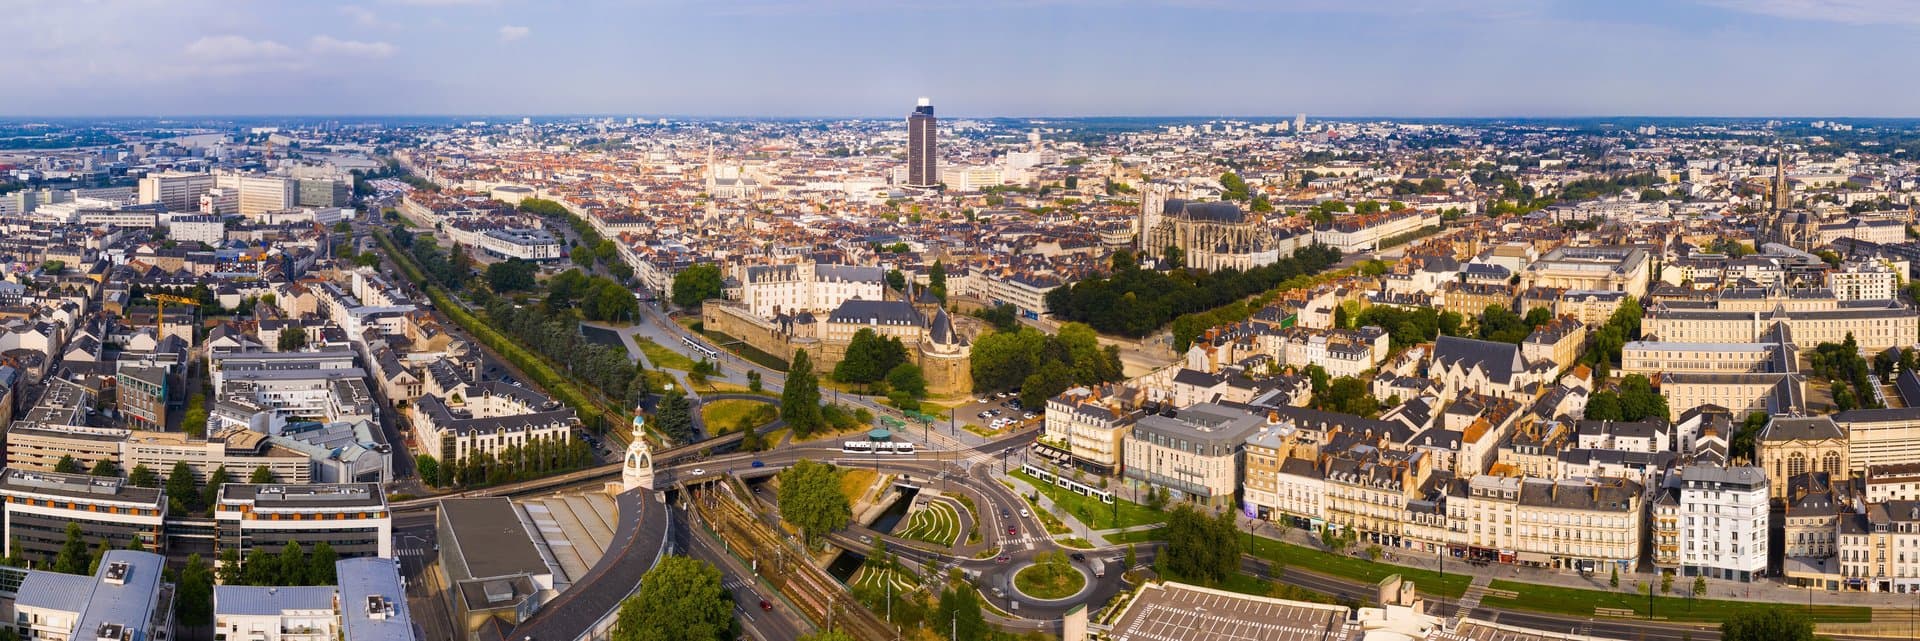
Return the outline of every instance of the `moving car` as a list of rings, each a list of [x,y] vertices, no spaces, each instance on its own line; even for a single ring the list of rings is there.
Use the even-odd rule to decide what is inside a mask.
[[[759,602],[760,607],[765,611],[771,611],[773,607],[772,603],[766,599],[761,599]]]

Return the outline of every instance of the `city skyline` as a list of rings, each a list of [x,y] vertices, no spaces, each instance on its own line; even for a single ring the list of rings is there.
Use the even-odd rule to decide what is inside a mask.
[[[192,1],[62,5],[4,2],[13,19],[0,26],[0,70],[27,88],[0,102],[0,116],[586,114],[897,118],[901,100],[934,95],[948,117],[1183,116],[1284,116],[1298,112],[1353,117],[1815,116],[1920,117],[1920,88],[1889,81],[1920,49],[1910,36],[1920,25],[1920,5],[1908,0],[1713,0],[1606,4],[1540,0],[1435,3],[1392,0],[1355,7],[1317,0],[1265,4],[1218,1],[897,3],[874,0],[762,1],[710,5],[675,1],[577,4],[562,13],[508,0],[379,0],[349,5]]]

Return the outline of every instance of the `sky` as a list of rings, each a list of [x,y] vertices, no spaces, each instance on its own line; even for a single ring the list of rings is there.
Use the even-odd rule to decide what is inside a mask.
[[[170,0],[0,0],[0,117],[252,115],[566,114],[902,118],[920,95],[930,97],[943,117],[1117,116],[1384,116],[1388,117],[1737,116],[1920,117],[1920,87],[1913,62],[1920,59],[1920,0],[549,0],[359,0],[354,2]]]

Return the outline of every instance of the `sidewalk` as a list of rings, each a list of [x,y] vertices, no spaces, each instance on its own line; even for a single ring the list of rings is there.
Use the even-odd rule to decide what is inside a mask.
[[[1659,574],[1649,570],[1621,573],[1619,588],[1610,586],[1611,573],[1599,573],[1589,576],[1555,570],[1511,565],[1473,565],[1457,559],[1447,559],[1443,566],[1440,557],[1384,547],[1386,555],[1376,562],[1453,574],[1468,575],[1486,579],[1609,592],[1638,593],[1637,583],[1651,583],[1657,596],[1685,598],[1692,594],[1694,577],[1676,576],[1670,593],[1659,593]],[[1915,596],[1900,594],[1809,590],[1771,581],[1744,583],[1708,578],[1705,599],[1756,601],[1790,604],[1838,605],[1905,609],[1911,607]],[[1276,525],[1256,521],[1253,530],[1256,535],[1327,552],[1315,535],[1296,528],[1287,528],[1284,533],[1275,532]],[[1362,557],[1367,545],[1357,543],[1345,554]],[[1245,519],[1237,519],[1243,532],[1249,530]]]

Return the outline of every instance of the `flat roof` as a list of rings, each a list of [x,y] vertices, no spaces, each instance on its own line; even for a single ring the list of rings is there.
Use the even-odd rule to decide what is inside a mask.
[[[335,563],[345,641],[414,641],[413,627],[405,593],[401,583],[398,565],[394,559],[368,558],[342,559]],[[377,607],[385,609],[384,617],[370,611]]]
[[[510,500],[503,497],[446,499],[439,502],[439,512],[455,539],[471,578],[481,579],[544,574],[551,572],[532,543],[530,535],[518,517]],[[470,577],[449,577],[456,582]]]
[[[1360,638],[1359,628],[1347,626],[1349,608],[1237,594],[1174,583],[1161,583],[1144,587],[1113,625],[1109,637],[1117,641],[1340,641]]]

